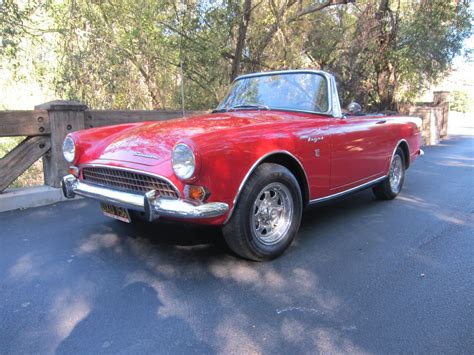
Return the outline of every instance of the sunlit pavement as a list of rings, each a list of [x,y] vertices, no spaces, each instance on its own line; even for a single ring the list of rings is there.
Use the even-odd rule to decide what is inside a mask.
[[[269,263],[252,263],[235,258],[224,248],[219,230],[164,224],[130,226],[101,216],[96,203],[84,199],[46,207],[0,214],[0,353],[224,353],[285,353],[344,352],[401,353],[474,353],[474,173],[474,137],[455,137],[437,146],[425,148],[425,156],[408,170],[403,193],[393,202],[378,202],[369,190],[332,205],[310,209],[306,212],[298,238],[281,258]]]

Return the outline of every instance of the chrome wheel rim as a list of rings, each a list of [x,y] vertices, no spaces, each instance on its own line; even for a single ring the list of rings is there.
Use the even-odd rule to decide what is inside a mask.
[[[251,216],[251,228],[256,238],[262,243],[266,245],[273,245],[281,241],[286,235],[291,225],[294,208],[292,196],[288,188],[280,182],[275,182],[268,185],[260,191],[253,205]]]
[[[392,161],[390,169],[390,187],[393,193],[397,194],[399,193],[403,176],[403,163],[401,158],[398,154],[396,155],[395,155]]]

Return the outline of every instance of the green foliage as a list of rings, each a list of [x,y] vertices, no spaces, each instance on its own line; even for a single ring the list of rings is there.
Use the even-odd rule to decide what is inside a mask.
[[[64,30],[60,35],[60,71],[55,83],[57,90],[64,93],[67,98],[81,100],[96,108],[112,107],[123,108],[166,108],[179,106],[181,101],[181,64],[184,74],[186,106],[190,108],[209,108],[216,104],[228,82],[225,78],[228,74],[222,52],[222,43],[230,43],[230,32],[222,30],[232,26],[233,17],[226,12],[232,11],[232,4],[223,8],[210,6],[203,10],[198,3],[186,2],[180,10],[173,1],[143,1],[113,0],[106,2],[64,1],[55,7],[56,21]],[[74,11],[70,10],[74,3]]]
[[[338,76],[341,87],[341,95],[346,103],[353,100],[359,101],[364,105],[380,109],[393,109],[397,102],[413,99],[431,83],[435,82],[447,72],[455,56],[460,54],[464,39],[470,36],[472,28],[472,15],[465,5],[443,0],[417,1],[367,1],[357,1],[358,11],[346,7],[335,10],[332,17],[326,17],[323,28],[313,28],[308,39],[311,58],[323,68],[333,72]]]
[[[0,0],[0,57],[15,58],[21,46],[21,42],[26,38],[30,39],[34,38],[40,42],[43,36],[48,30],[40,27],[36,27],[35,23],[40,15],[49,10],[49,5],[50,1],[32,0],[17,1],[13,0]]]
[[[15,1],[7,0],[0,3],[0,55],[11,57],[15,55],[21,36],[25,33],[19,24],[23,18],[28,18],[29,14],[25,11],[21,11],[18,5]]]
[[[25,48],[40,47],[43,51],[40,56],[33,55],[34,69],[40,80],[52,84],[60,97],[82,101],[95,108],[180,108],[182,82],[184,82],[184,101],[187,109],[203,109],[215,107],[224,94],[229,83],[236,74],[263,70],[310,67],[331,71],[337,76],[344,105],[353,99],[376,109],[393,109],[397,101],[411,100],[431,83],[443,76],[449,68],[455,55],[460,53],[464,39],[471,34],[472,16],[467,3],[441,0],[358,0],[355,6],[346,0],[261,0],[200,0],[110,0],[106,1],[94,0],[26,0],[19,3],[7,0],[0,7],[1,14],[6,20],[0,24],[0,32],[4,43],[0,56],[18,57],[18,51],[31,52]],[[250,14],[247,24],[245,14]],[[50,19],[46,27],[44,19]]]
[[[472,103],[468,92],[466,91],[462,91],[456,90],[451,93],[450,108],[450,110],[453,111],[465,113],[470,112]]]
[[[408,7],[407,14],[409,21],[401,22],[400,31],[400,39],[395,52],[398,66],[398,77],[404,85],[399,90],[399,98],[411,99],[419,90],[424,88],[431,82],[435,82],[446,73],[454,57],[461,53],[463,42],[471,33],[472,17],[465,6],[460,4],[457,7],[454,1],[435,0],[424,3],[419,7]]]

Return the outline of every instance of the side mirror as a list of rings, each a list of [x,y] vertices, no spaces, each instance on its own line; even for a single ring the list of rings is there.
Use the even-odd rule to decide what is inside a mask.
[[[360,113],[362,110],[362,108],[360,104],[356,102],[351,102],[348,106],[348,108],[347,109],[349,114],[354,115]]]

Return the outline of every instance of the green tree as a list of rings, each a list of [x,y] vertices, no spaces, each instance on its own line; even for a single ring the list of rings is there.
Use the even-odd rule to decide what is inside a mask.
[[[471,34],[472,16],[467,1],[425,0],[358,0],[355,5],[352,0],[200,0],[109,0],[105,1],[95,0],[26,0],[19,2],[7,0],[0,5],[2,19],[0,30],[3,44],[0,56],[14,58],[20,49],[29,54],[27,43],[42,49],[42,57],[34,57],[35,71],[42,74],[40,79],[53,84],[59,97],[82,100],[94,108],[175,108],[181,106],[183,82],[185,107],[189,109],[212,108],[222,98],[230,81],[242,73],[265,70],[310,67],[331,71],[337,76],[344,104],[354,99],[373,109],[395,109],[397,102],[412,99],[428,85],[445,75],[454,57],[460,53],[464,39]],[[51,22],[44,26],[37,13],[46,13]]]
[[[471,111],[471,101],[468,91],[454,90],[451,94],[450,106],[450,110],[453,111],[466,113]]]
[[[466,4],[459,2],[439,0],[421,1],[406,1],[380,0],[376,3],[372,1],[359,1],[357,10],[341,8],[330,17],[325,19],[324,29],[313,29],[308,37],[309,54],[315,64],[324,69],[335,72],[339,79],[343,98],[346,103],[354,99],[376,109],[395,109],[397,102],[412,99],[431,83],[436,81],[446,73],[452,63],[453,58],[461,52],[463,41],[471,35],[472,16]]]

